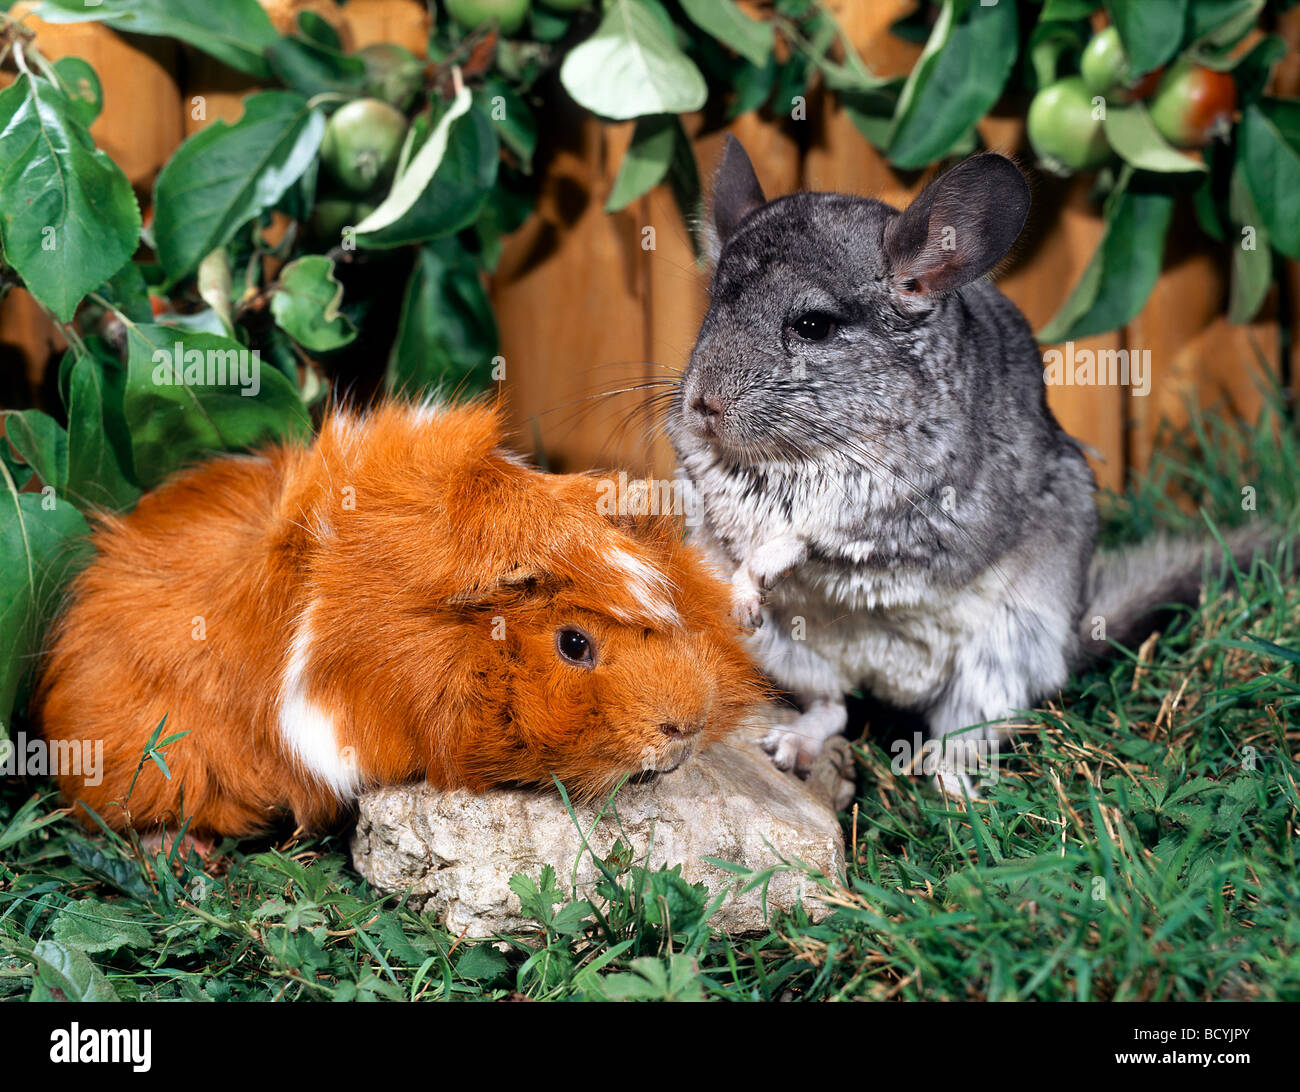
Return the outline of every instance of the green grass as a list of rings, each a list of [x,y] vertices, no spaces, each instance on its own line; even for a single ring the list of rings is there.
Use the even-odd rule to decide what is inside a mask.
[[[835,912],[816,925],[801,913],[778,918],[764,937],[728,939],[710,930],[707,916],[720,895],[637,865],[637,847],[615,846],[597,889],[575,893],[566,887],[573,861],[514,882],[538,929],[499,948],[460,940],[395,897],[378,895],[350,870],[344,839],[226,845],[212,863],[147,857],[135,839],[85,833],[59,810],[48,783],[8,780],[0,788],[0,996],[224,1000],[255,999],[639,998],[794,999],[1300,999],[1300,884],[1296,864],[1300,721],[1300,594],[1274,558],[1247,573],[1221,572],[1210,581],[1204,601],[1138,654],[1123,654],[1029,718],[991,791],[969,809],[941,800],[925,783],[891,772],[888,754],[869,738],[860,745],[861,798],[845,819],[849,866],[845,884],[823,884]],[[1271,409],[1256,430],[1198,418],[1199,452],[1177,444],[1127,496],[1106,502],[1108,540],[1138,538],[1158,527],[1225,527],[1243,519],[1242,488],[1254,488],[1258,514],[1295,529],[1300,505],[1299,460],[1293,429]]]

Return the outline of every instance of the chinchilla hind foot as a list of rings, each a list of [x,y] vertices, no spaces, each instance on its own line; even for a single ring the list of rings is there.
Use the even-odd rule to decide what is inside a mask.
[[[851,744],[847,738],[837,735],[826,741],[820,752],[813,761],[809,770],[808,780],[817,786],[837,811],[845,811],[851,806],[856,794],[856,765]]]
[[[1000,752],[1003,733],[994,729],[947,738],[943,741],[941,754],[931,778],[931,784],[944,795],[957,801],[967,798],[974,800],[981,799],[998,777]]]

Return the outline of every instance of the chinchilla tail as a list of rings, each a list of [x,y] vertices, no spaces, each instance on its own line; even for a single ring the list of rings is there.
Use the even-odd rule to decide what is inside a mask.
[[[1154,632],[1167,626],[1177,606],[1194,606],[1199,602],[1206,568],[1227,564],[1223,549],[1217,541],[1188,538],[1159,537],[1132,546],[1098,552],[1092,560],[1083,599],[1085,604],[1079,623],[1076,668],[1084,668],[1113,653],[1112,641],[1134,650]],[[1277,528],[1259,523],[1226,532],[1223,538],[1238,568],[1247,573],[1256,552],[1269,552],[1285,538]]]

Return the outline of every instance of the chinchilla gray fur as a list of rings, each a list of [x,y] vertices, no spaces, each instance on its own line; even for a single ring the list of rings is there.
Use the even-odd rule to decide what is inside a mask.
[[[999,723],[1057,690],[1097,647],[1099,610],[1108,637],[1133,639],[1151,610],[1170,599],[1195,597],[1205,556],[1203,546],[1165,543],[1118,558],[1114,573],[1093,560],[1096,531],[1095,481],[1078,444],[1063,431],[1046,405],[1042,357],[1024,316],[986,278],[1015,242],[1029,212],[1030,190],[1016,165],[996,154],[975,155],[936,180],[903,213],[875,200],[838,194],[798,193],[767,202],[742,147],[730,139],[714,188],[710,243],[715,263],[710,305],[669,413],[668,429],[697,518],[695,534],[732,581],[738,618],[752,628],[751,649],[761,667],[796,699],[804,714],[764,743],[780,766],[805,766],[846,722],[845,693],[856,688],[925,715],[935,739],[948,739],[939,782],[957,793],[1004,733]]]

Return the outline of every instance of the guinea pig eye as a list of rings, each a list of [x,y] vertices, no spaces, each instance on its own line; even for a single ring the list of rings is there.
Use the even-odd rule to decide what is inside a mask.
[[[562,658],[577,665],[590,667],[594,665],[595,653],[593,643],[585,633],[575,628],[566,628],[558,631],[556,635],[557,651]]]
[[[811,311],[800,316],[792,323],[792,329],[801,339],[811,342],[820,342],[826,340],[835,330],[835,321],[831,315],[818,311]]]

